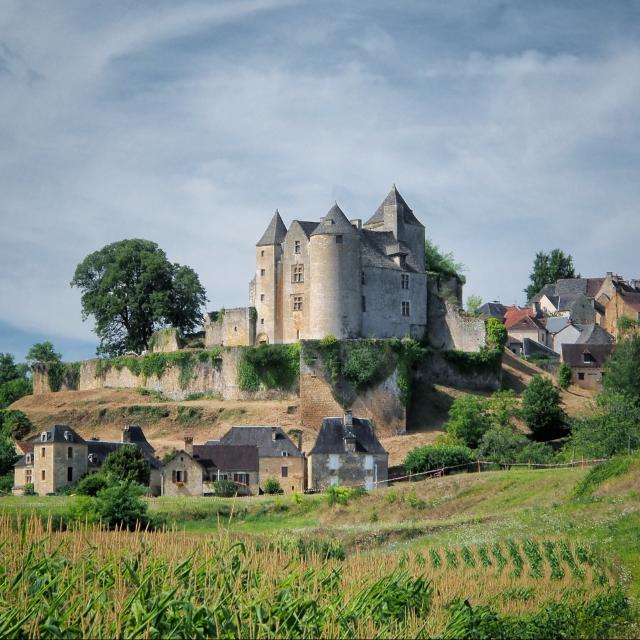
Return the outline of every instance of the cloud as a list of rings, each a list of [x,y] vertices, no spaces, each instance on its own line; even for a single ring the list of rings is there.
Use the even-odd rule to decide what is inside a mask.
[[[637,212],[640,96],[639,51],[632,21],[622,11],[588,4],[582,12],[554,3],[505,8],[501,3],[411,3],[389,14],[383,3],[273,2],[106,3],[88,10],[85,3],[9,3],[0,21],[0,145],[0,214],[3,231],[0,241],[0,320],[28,331],[81,340],[91,339],[90,324],[81,323],[79,293],[68,286],[76,264],[88,253],[123,237],[144,237],[158,242],[171,259],[195,267],[207,289],[212,308],[247,304],[247,285],[254,268],[254,245],[277,206],[286,219],[318,219],[336,199],[350,216],[368,218],[395,181],[436,242],[469,267],[467,292],[511,302],[520,300],[535,251],[559,246],[573,254],[578,269],[588,275],[611,270],[634,276],[634,237],[640,230]],[[558,21],[574,29],[540,28]]]

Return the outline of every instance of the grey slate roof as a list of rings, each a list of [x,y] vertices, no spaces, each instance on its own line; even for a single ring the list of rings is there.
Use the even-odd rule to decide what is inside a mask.
[[[507,308],[506,306],[500,303],[496,302],[487,302],[480,306],[478,310],[479,315],[486,318],[491,317],[503,319]]]
[[[46,442],[54,442],[60,443],[69,442],[82,444],[86,441],[67,425],[56,424],[49,428],[46,432],[47,435]],[[43,442],[41,434],[39,434],[30,440],[33,444]],[[66,433],[68,437],[64,437]]]
[[[290,457],[302,457],[302,453],[283,430],[282,428],[269,426],[234,426],[223,436],[219,442],[224,445],[250,445],[258,447],[258,454],[260,458],[267,457],[281,457],[284,450]],[[208,445],[213,443],[209,440]]]
[[[93,455],[94,461],[90,464],[94,467],[100,467],[104,462],[108,455],[124,446],[137,446],[141,451],[152,469],[158,469],[161,465],[159,461],[155,456],[155,451],[148,443],[146,447],[137,442],[125,443],[117,441],[87,440],[88,450],[88,455]]]
[[[522,341],[522,351],[524,356],[530,356],[536,354],[544,355],[553,358],[559,358],[559,354],[546,346],[532,339],[525,337]]]
[[[562,330],[568,325],[572,324],[569,318],[565,317],[549,317],[544,320],[545,326],[548,332],[554,334],[558,333]]]
[[[326,417],[323,421],[315,443],[309,455],[318,454],[338,454],[345,453],[344,439],[345,435],[344,417]],[[354,417],[352,429],[356,439],[356,451],[371,454],[387,454],[386,450],[381,445],[369,420]]]
[[[319,222],[309,221],[293,220],[291,227],[295,222],[300,226],[307,237],[309,237],[319,224]]]
[[[376,267],[393,269],[401,271],[401,267],[392,259],[387,251],[389,247],[398,246],[408,255],[405,263],[407,271],[418,272],[411,253],[405,245],[397,242],[391,231],[374,231],[366,229],[361,229],[361,252],[362,266]]]
[[[310,236],[319,235],[344,235],[357,233],[356,229],[349,221],[344,213],[336,203],[331,208],[312,232]]]
[[[576,343],[581,344],[613,344],[614,340],[613,336],[610,334],[598,324],[589,324],[585,325],[582,325],[582,329]]]
[[[384,222],[384,206],[397,206],[402,208],[403,220],[405,224],[420,226],[424,226],[415,216],[413,212],[399,192],[394,184],[386,197],[374,214],[364,225],[370,225]]]
[[[193,459],[200,463],[204,467],[209,469],[214,468],[218,469],[222,472],[257,472],[259,469],[259,463],[258,448],[254,445],[233,445],[221,444],[211,445],[193,445]]]
[[[282,243],[287,232],[286,226],[284,224],[278,210],[276,210],[273,217],[263,235],[256,245],[257,246],[267,246]]]
[[[579,368],[589,368],[598,369],[603,368],[614,349],[614,344],[594,344],[592,345],[575,343],[577,344],[562,344],[562,360],[572,367]],[[589,353],[593,361],[591,362],[584,362],[584,354]]]

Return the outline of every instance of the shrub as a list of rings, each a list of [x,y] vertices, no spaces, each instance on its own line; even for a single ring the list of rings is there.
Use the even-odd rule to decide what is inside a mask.
[[[13,487],[14,479],[14,474],[10,473],[0,477],[0,494],[5,493],[11,493]]]
[[[502,352],[507,343],[508,337],[504,323],[495,318],[492,317],[487,319],[486,324],[486,345],[490,350],[495,351]]]
[[[272,495],[282,493],[282,489],[278,480],[274,478],[268,478],[265,483],[263,489],[264,493]]]
[[[563,389],[567,389],[571,383],[572,375],[572,371],[570,367],[564,362],[562,362],[559,367],[557,379],[559,387]]]
[[[138,525],[143,527],[151,523],[147,514],[148,507],[147,503],[142,497],[147,489],[129,479],[115,482],[115,483],[99,491],[97,495],[97,511],[106,525],[110,528],[123,527],[129,529],[135,529]]]
[[[525,389],[522,399],[522,415],[527,425],[536,437],[544,438],[557,435],[557,431],[564,426],[564,413],[560,406],[560,396],[559,389],[547,378],[536,374]]]
[[[35,492],[34,484],[32,483],[26,483],[24,486],[23,492],[25,496],[32,496],[36,495]]]
[[[232,497],[238,494],[239,489],[239,485],[232,481],[228,480],[218,480],[213,482],[215,494],[221,497]]]
[[[278,345],[271,345],[265,344],[257,347],[246,347],[242,348],[237,371],[237,382],[240,389],[244,391],[257,391],[261,388],[272,389],[289,390],[293,388],[299,379],[299,361],[300,353],[298,344]]]
[[[343,505],[347,505],[351,499],[360,497],[367,494],[366,489],[336,485],[331,485],[326,490],[327,499],[330,506],[337,504]]]
[[[19,410],[10,410],[6,410],[0,411],[0,431],[12,437],[16,440],[21,440],[33,430],[33,425],[27,415],[23,412]]]
[[[102,473],[113,476],[117,480],[129,480],[145,486],[149,485],[150,475],[150,466],[139,447],[131,444],[121,447],[107,456],[102,466]]]
[[[496,425],[486,432],[483,437],[478,448],[478,453],[483,459],[502,464],[515,462],[520,452],[529,444],[529,440],[521,433],[509,426],[504,426]]]
[[[445,426],[445,430],[454,438],[459,440],[465,445],[471,448],[476,448],[483,435],[489,428],[490,424],[486,412],[488,405],[487,401],[480,397],[472,395],[464,395],[455,399],[449,411],[449,419]]]
[[[446,467],[470,464],[474,459],[474,454],[467,446],[447,445],[440,445],[438,446],[424,446],[415,448],[408,453],[403,463],[404,469],[409,473],[418,473]]]
[[[614,457],[609,460],[590,469],[587,475],[574,487],[573,496],[577,498],[584,497],[591,495],[595,489],[609,479],[624,475],[629,469],[632,462],[638,457],[621,455]]]
[[[79,481],[75,487],[75,493],[82,495],[95,497],[101,490],[106,488],[110,483],[110,478],[105,473],[99,472],[97,473],[91,473],[86,475]]]
[[[20,458],[16,453],[14,441],[9,437],[0,432],[0,476],[14,472],[13,465]]]

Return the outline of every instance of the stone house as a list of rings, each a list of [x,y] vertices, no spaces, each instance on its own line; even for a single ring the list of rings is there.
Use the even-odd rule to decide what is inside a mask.
[[[520,355],[522,351],[522,342],[525,338],[546,346],[547,340],[547,332],[540,320],[526,313],[509,315],[505,320],[505,325],[508,335],[508,347],[515,353]]]
[[[562,361],[569,365],[572,370],[572,383],[583,388],[592,389],[599,389],[602,385],[603,371],[607,361],[614,349],[614,344],[595,344],[578,343],[574,344],[566,344],[562,345]]]
[[[99,470],[107,455],[120,447],[130,444],[140,447],[151,467],[150,491],[155,494],[159,493],[159,463],[155,457],[155,452],[144,436],[141,428],[137,426],[124,427],[121,442],[101,441],[97,439],[85,440],[70,427],[66,425],[55,425],[20,447],[26,453],[14,464],[14,493],[22,494],[26,484],[33,484],[35,492],[39,495],[53,494],[60,489],[79,480],[88,473]]]
[[[229,480],[238,484],[245,495],[256,495],[259,491],[259,473],[258,448],[254,445],[229,445],[219,444],[193,445],[193,439],[189,437],[185,439],[185,448],[177,452],[161,467],[161,495],[170,496],[204,496],[214,494],[214,482],[220,480]]]
[[[284,493],[303,492],[306,488],[306,458],[301,449],[301,435],[296,446],[282,428],[274,426],[233,426],[219,441],[221,445],[252,445],[258,447],[259,467],[259,489],[264,489],[265,482],[270,478],[278,481]],[[215,441],[210,441],[206,444],[215,444]]]
[[[605,315],[604,328],[617,339],[619,335],[618,321],[623,317],[637,322],[640,321],[640,292],[616,291],[605,305]]]
[[[324,419],[314,445],[308,456],[309,460],[309,489],[321,490],[331,485],[363,486],[369,491],[388,479],[388,454],[379,441],[371,423],[366,419],[353,418],[351,412],[345,412],[344,417],[329,417]]]

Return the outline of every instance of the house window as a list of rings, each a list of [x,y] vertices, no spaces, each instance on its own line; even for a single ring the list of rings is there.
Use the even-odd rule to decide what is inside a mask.
[[[281,477],[285,478],[288,477],[288,467],[286,466],[282,466],[281,469]]]
[[[409,275],[407,274],[401,274],[401,288],[407,290],[409,289]]]
[[[300,254],[301,250],[301,242],[298,240],[297,239],[294,243],[294,253],[296,254]]]
[[[303,306],[303,300],[302,296],[293,296],[293,310],[296,311],[301,311]]]
[[[292,265],[292,283],[300,283],[304,282],[304,265],[300,264]]]
[[[585,378],[585,374],[583,372],[579,372],[581,373],[578,373],[578,379],[580,380],[584,380]]]
[[[265,276],[266,271],[265,269],[261,269],[260,271],[260,275],[263,276]]]
[[[43,470],[41,470],[41,480],[44,481],[46,480],[46,472],[43,468]]]
[[[45,458],[46,453],[46,449],[47,448],[43,447],[41,449],[41,458]]]
[[[336,235],[336,239],[335,240],[336,244],[342,244],[343,242],[343,236],[341,235]]]
[[[67,452],[67,457],[68,459],[72,459],[73,457],[73,449],[72,447],[68,447]]]
[[[586,352],[588,353],[583,353],[583,362],[586,363],[592,363],[595,361],[592,355],[593,354]]]
[[[32,454],[26,454],[26,464],[32,464]]]
[[[408,301],[402,301],[401,306],[402,317],[409,317],[410,315],[410,302]]]
[[[281,451],[282,457],[289,457],[289,452],[285,451]]]
[[[361,273],[361,285],[365,285],[365,273],[363,270]]]
[[[260,320],[260,324],[263,325],[264,325],[264,318],[261,318]]]
[[[240,484],[247,485],[249,484],[249,474],[247,473],[234,473],[233,476],[233,481]]]
[[[260,294],[260,301],[263,302],[264,302],[265,298],[265,294]]]
[[[361,308],[362,312],[366,312],[366,297],[364,296],[362,296],[361,301]]]
[[[73,467],[68,467],[67,470],[67,481],[69,482],[73,482]]]
[[[175,483],[182,483],[186,482],[187,476],[187,471],[185,470],[178,470],[174,469],[172,472],[172,481]]]
[[[261,250],[261,257],[264,257],[264,250]]]
[[[25,472],[25,483],[30,484],[33,482],[32,470],[31,469],[27,469]]]

